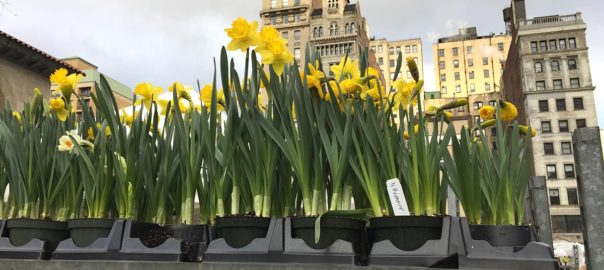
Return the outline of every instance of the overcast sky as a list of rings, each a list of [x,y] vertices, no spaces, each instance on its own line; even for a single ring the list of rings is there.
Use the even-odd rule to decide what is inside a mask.
[[[132,87],[140,82],[148,81],[165,87],[175,80],[194,86],[198,78],[202,84],[211,81],[213,70],[212,58],[219,55],[220,49],[228,40],[223,30],[237,15],[257,20],[262,0],[224,0],[220,1],[198,0],[105,0],[101,1],[81,0],[0,0],[0,29],[56,57],[80,56],[98,66],[100,71]],[[434,67],[430,45],[439,37],[455,34],[459,27],[477,26],[479,35],[504,32],[502,9],[510,4],[507,0],[360,0],[362,12],[370,25],[371,35],[390,39],[421,38],[424,46],[424,68],[428,90],[434,90]],[[604,1],[594,0],[527,0],[527,17],[570,14],[581,11],[588,26],[587,34],[593,82],[595,86],[604,86],[604,16],[600,15],[604,7]],[[596,88],[596,104],[604,104],[604,90]],[[604,119],[604,106],[598,110],[599,119]],[[240,53],[230,53],[239,57]]]

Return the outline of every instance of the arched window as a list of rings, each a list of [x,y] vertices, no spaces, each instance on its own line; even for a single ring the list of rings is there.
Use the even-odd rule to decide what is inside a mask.
[[[330,25],[330,36],[334,36],[338,35],[338,26],[337,22],[332,22]]]
[[[313,36],[314,38],[318,37],[318,29],[316,26],[313,30]]]
[[[551,62],[551,67],[552,71],[558,71],[560,70],[559,63],[559,62],[555,60]]]
[[[351,32],[349,33],[355,33],[356,31],[355,27],[355,23],[351,23]]]
[[[318,37],[322,37],[323,35],[323,28],[321,27],[319,27],[318,33]]]
[[[537,62],[534,64],[535,72],[538,73],[542,73],[543,71],[543,66],[541,62]]]
[[[328,8],[338,8],[339,4],[338,6],[338,0],[329,0],[328,4]]]
[[[348,23],[346,23],[345,28],[345,33],[348,34],[351,32],[350,24]]]

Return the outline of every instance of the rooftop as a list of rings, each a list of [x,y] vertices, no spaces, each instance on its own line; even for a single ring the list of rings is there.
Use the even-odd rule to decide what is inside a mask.
[[[83,70],[86,75],[80,82],[92,82],[92,83],[96,82],[100,82],[100,76],[103,75],[106,79],[113,92],[131,100],[133,96],[133,92],[131,88],[110,77],[106,75],[101,73],[97,70],[89,69],[91,70]]]
[[[542,28],[554,27],[575,26],[577,25],[585,28],[585,24],[582,18],[582,13],[578,12],[574,14],[564,15],[557,15],[538,17],[532,18],[534,19],[519,20],[518,23],[519,30],[528,30]]]

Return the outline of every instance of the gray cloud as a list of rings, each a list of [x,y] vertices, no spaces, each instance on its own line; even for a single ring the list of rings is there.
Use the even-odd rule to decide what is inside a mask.
[[[99,66],[101,71],[131,86],[143,81],[150,81],[165,87],[177,79],[193,86],[197,78],[203,83],[211,81],[213,70],[212,58],[219,55],[221,46],[229,42],[223,30],[237,15],[250,19],[258,19],[258,12],[261,6],[261,0],[233,0],[225,1],[191,0],[168,1],[162,0],[106,0],[102,1],[80,0],[2,0],[17,16],[5,11],[0,14],[0,29],[57,57],[80,56]],[[362,11],[371,27],[372,35],[389,39],[422,38],[424,45],[426,84],[428,90],[434,90],[434,80],[431,45],[437,37],[454,34],[459,26],[477,26],[480,35],[503,32],[502,9],[509,4],[509,0],[426,0],[420,1],[398,0],[361,0]],[[603,31],[604,19],[598,12],[604,9],[604,2],[589,0],[532,0],[527,2],[528,17],[556,14],[569,14],[581,10],[588,25],[588,38],[593,79],[595,85],[602,85],[604,68],[604,37],[597,34]],[[599,88],[596,92],[597,104],[604,104],[604,95]],[[238,52],[230,52],[241,63],[242,55]],[[599,118],[604,120],[604,108],[599,110]]]

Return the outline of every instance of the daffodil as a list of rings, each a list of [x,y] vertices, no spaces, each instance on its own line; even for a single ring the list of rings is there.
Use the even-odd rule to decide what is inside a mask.
[[[211,84],[206,84],[202,89],[200,92],[200,99],[204,106],[206,106],[208,110],[210,109],[212,101],[213,88]],[[219,111],[223,111],[225,110],[226,102],[224,92],[223,90],[218,90],[216,93],[216,102],[217,110]]]
[[[66,134],[59,138],[59,141],[58,150],[62,152],[68,151],[71,152],[74,148],[75,144],[77,144],[85,148],[93,150],[95,145],[86,140],[84,140],[77,134],[77,130],[71,130],[66,132]]]
[[[171,101],[165,100],[160,100],[159,99],[158,104],[161,110],[160,111],[160,115],[164,116],[168,115],[168,107],[170,107],[170,114],[169,114],[171,117],[173,110],[174,112],[174,106]],[[179,109],[183,114],[189,112],[191,108],[184,103],[183,101],[179,100],[178,103]]]
[[[161,87],[154,86],[150,83],[140,83],[142,84],[138,84],[135,88],[135,92],[136,94],[141,96],[143,98],[136,101],[135,105],[139,105],[144,102],[146,108],[150,110],[151,104],[152,102],[157,100],[159,95],[164,91]]]
[[[318,60],[315,65],[315,66],[309,63],[308,66],[309,70],[309,74],[306,75],[306,79],[309,89],[316,89],[317,93],[322,99],[324,95],[322,84],[323,86],[323,81],[325,78],[325,74],[321,71],[318,68]]]
[[[496,114],[496,108],[492,106],[490,106],[486,105],[488,106],[484,106],[479,110],[479,114],[481,118],[481,119],[485,121],[490,119],[494,119]]]
[[[357,62],[351,60],[345,56],[343,57],[342,57],[338,65],[335,65],[331,66],[330,70],[334,73],[336,80],[351,79],[360,77],[360,71]]]
[[[525,134],[530,134],[532,138],[536,136],[536,129],[532,128],[530,128],[530,133],[529,131],[529,127],[523,125],[519,125],[519,128],[520,134],[527,135]]]
[[[413,130],[414,130],[414,134],[418,134],[419,132],[419,124],[415,124]],[[409,135],[408,131],[405,131],[403,135],[405,139],[409,140]]]
[[[392,84],[396,92],[393,97],[394,104],[396,109],[401,108],[401,107],[406,110],[409,105],[417,106],[417,99],[413,97],[413,93],[416,86],[416,82],[407,82],[402,78],[397,80]]]
[[[122,109],[121,112],[120,117],[120,121],[125,124],[127,125],[131,125],[136,117],[138,117],[138,111],[136,112],[132,115],[127,113],[128,112],[124,109]]]
[[[501,120],[508,122],[512,121],[513,120],[517,117],[518,113],[516,106],[512,103],[501,100],[499,100],[499,104]]]
[[[280,76],[283,73],[285,65],[290,63],[294,60],[294,56],[289,50],[286,43],[276,39],[268,43],[266,49],[259,52],[262,57],[262,64],[271,64],[276,74]]]
[[[51,98],[49,102],[49,105],[52,110],[56,113],[57,117],[60,121],[66,121],[68,115],[68,111],[65,107],[65,103],[63,99],[61,98]]]
[[[22,118],[20,113],[16,111],[13,111],[12,114],[14,118],[18,121],[18,123],[22,125]]]
[[[189,87],[184,86],[182,83],[178,82],[174,82],[169,88],[169,92],[173,92],[176,91],[177,93],[178,98],[181,98],[191,101],[191,97],[189,92],[193,89]]]
[[[231,39],[230,43],[227,45],[227,49],[231,51],[237,50],[246,51],[249,47],[258,45],[259,40],[258,27],[258,22],[254,21],[250,23],[245,19],[241,17],[239,17],[232,22],[232,27],[224,30]]]
[[[417,65],[414,58],[412,57],[407,57],[406,59],[407,65],[412,76],[415,81],[418,82],[419,80],[419,73]]]
[[[66,100],[70,100],[70,98],[77,83],[82,79],[83,75],[81,74],[75,74],[75,73],[68,75],[68,71],[64,68],[60,68],[53,73],[50,77],[50,82],[56,84],[58,88],[62,93]]]
[[[369,89],[365,87],[363,92],[362,92],[360,96],[362,100],[366,100],[369,96],[370,97],[377,103],[379,103],[381,99],[385,99],[388,97],[386,91],[385,93],[385,89],[380,86],[377,85],[379,84],[373,84],[373,87]]]
[[[74,146],[74,144],[72,140],[69,136],[63,135],[59,140],[58,151],[63,152],[69,151],[69,152],[73,150]]]
[[[263,27],[259,34],[259,43],[257,47],[256,46],[256,51],[259,52],[266,50],[268,50],[268,46],[271,42],[275,41],[279,41],[283,43],[283,44],[287,44],[288,40],[282,37],[279,31],[277,31],[274,27],[270,26],[266,26],[264,27]]]

